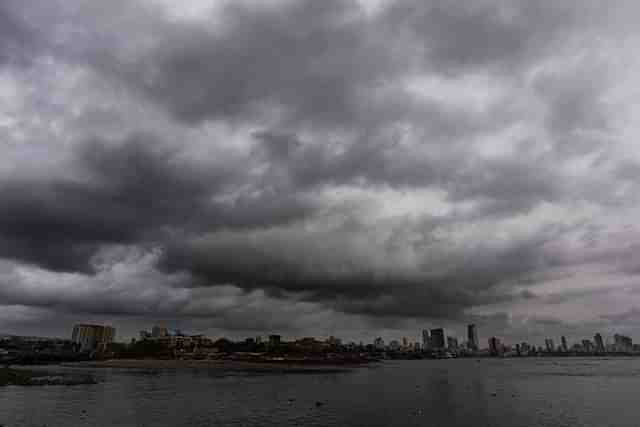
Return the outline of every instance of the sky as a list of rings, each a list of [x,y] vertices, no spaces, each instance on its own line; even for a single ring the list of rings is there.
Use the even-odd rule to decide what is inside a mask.
[[[279,333],[286,337],[335,335],[350,340],[370,342],[374,337],[419,339],[421,329],[442,326],[452,335],[464,336],[466,323],[476,323],[483,343],[493,334],[510,342],[565,336],[571,341],[618,332],[640,339],[640,153],[636,141],[640,133],[640,4],[634,1],[567,0],[536,2],[525,0],[199,0],[0,1],[0,333],[69,337],[74,322],[95,322],[115,325],[120,340],[158,323],[196,333],[235,338]]]

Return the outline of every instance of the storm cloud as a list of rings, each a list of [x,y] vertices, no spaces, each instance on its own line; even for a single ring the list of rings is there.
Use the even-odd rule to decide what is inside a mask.
[[[564,1],[532,4],[526,1],[370,1],[344,0],[202,1],[187,6],[160,0],[97,2],[51,1],[41,6],[12,0],[0,4],[0,307],[8,314],[0,318],[0,327],[33,332],[39,320],[51,322],[46,332],[66,334],[69,322],[91,318],[116,324],[126,335],[161,319],[215,334],[265,333],[271,329],[286,334],[343,334],[352,339],[439,324],[455,330],[469,320],[496,330],[481,332],[514,338],[524,333],[583,333],[587,327],[628,328],[637,309],[637,174],[640,161],[635,144],[637,133],[638,6],[632,2]]]

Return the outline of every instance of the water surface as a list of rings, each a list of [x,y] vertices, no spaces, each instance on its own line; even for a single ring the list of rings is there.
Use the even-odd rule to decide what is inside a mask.
[[[6,426],[68,427],[85,426],[111,427],[124,426],[266,426],[495,426],[499,427],[562,426],[640,426],[640,407],[637,396],[640,385],[640,359],[539,358],[535,359],[484,359],[393,361],[345,373],[299,374],[266,374],[226,372],[219,369],[197,368],[161,370],[127,369],[82,369],[95,374],[100,384],[78,386],[10,387],[0,388],[0,424]]]

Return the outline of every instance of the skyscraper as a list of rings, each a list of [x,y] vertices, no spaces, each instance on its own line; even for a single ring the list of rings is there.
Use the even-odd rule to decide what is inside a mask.
[[[469,324],[467,329],[468,335],[468,340],[469,348],[472,350],[477,351],[479,347],[479,343],[478,338],[477,329],[475,324]]]
[[[270,348],[278,347],[280,345],[281,341],[281,336],[276,334],[271,334],[273,335],[269,335],[268,340],[268,344]]]
[[[503,348],[501,343],[499,339],[495,337],[491,337],[488,341],[489,346],[490,354],[494,356],[498,356],[502,354],[502,350]]]
[[[447,348],[451,351],[457,351],[458,349],[458,340],[454,337],[448,336],[447,339]]]
[[[632,351],[633,344],[631,338],[620,334],[614,334],[614,347],[616,352],[628,352]]]
[[[604,352],[605,350],[603,339],[600,333],[596,333],[594,337],[595,347],[595,351],[598,352]]]
[[[583,351],[588,352],[592,352],[594,347],[592,342],[591,341],[587,339],[583,339],[582,341],[582,345]]]
[[[550,353],[555,351],[555,349],[553,339],[548,338],[546,339],[545,340],[546,351]]]
[[[431,348],[436,349],[444,349],[446,344],[445,335],[444,330],[441,328],[431,329],[430,340]]]
[[[425,329],[422,332],[423,350],[427,350],[431,348],[429,331]]]
[[[563,336],[561,338],[562,351],[565,352],[569,351],[568,350],[568,347],[566,338],[567,337]]]
[[[156,325],[154,326],[153,326],[151,335],[155,338],[159,338],[168,336],[169,335],[168,330],[165,326]]]
[[[104,350],[107,344],[112,343],[115,337],[115,330],[113,327],[109,326],[86,324],[78,324],[74,326],[72,334],[72,341],[79,345],[79,351],[87,351]]]
[[[380,337],[379,337],[374,340],[374,345],[375,349],[380,351],[383,350],[384,350],[385,346],[384,340]]]

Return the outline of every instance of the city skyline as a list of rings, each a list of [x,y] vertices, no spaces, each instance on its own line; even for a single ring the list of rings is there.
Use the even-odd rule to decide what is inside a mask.
[[[347,364],[364,364],[386,360],[446,359],[495,357],[500,358],[543,357],[606,357],[610,356],[635,357],[640,356],[640,344],[634,344],[631,337],[616,333],[611,340],[597,331],[592,337],[572,342],[562,335],[558,344],[552,337],[544,339],[544,347],[528,341],[511,343],[493,335],[487,340],[486,346],[479,344],[477,324],[467,324],[468,340],[460,339],[442,328],[423,329],[419,340],[405,336],[387,341],[380,336],[369,342],[348,341],[336,336],[321,337],[311,336],[289,338],[273,332],[266,336],[245,337],[239,340],[226,337],[211,337],[200,333],[186,332],[166,324],[155,324],[149,329],[140,329],[138,337],[126,341],[116,340],[117,330],[111,325],[83,323],[73,325],[70,337],[49,338],[32,336],[0,335],[0,360],[6,365],[17,364],[80,362],[93,360],[114,363],[136,364],[142,361],[204,361],[208,360],[262,363]]]
[[[534,335],[526,335],[508,336],[495,331],[480,328],[475,324],[468,324],[453,328],[437,327],[434,323],[433,328],[414,330],[383,330],[370,330],[367,334],[357,335],[343,335],[330,331],[308,331],[308,333],[290,333],[280,330],[268,330],[225,333],[224,331],[179,327],[179,323],[146,321],[141,324],[134,324],[132,328],[123,330],[116,322],[105,322],[101,320],[85,321],[81,319],[79,324],[103,324],[114,328],[118,330],[117,342],[126,342],[139,337],[145,326],[162,327],[173,333],[187,331],[192,334],[202,334],[212,337],[242,340],[248,337],[267,337],[271,334],[276,333],[287,339],[297,339],[307,337],[325,337],[338,336],[349,342],[364,342],[373,343],[377,338],[381,338],[386,342],[394,340],[401,341],[403,337],[409,339],[413,343],[424,343],[425,332],[429,333],[433,330],[443,329],[445,345],[448,337],[454,337],[460,344],[469,342],[469,326],[475,326],[479,348],[487,347],[487,341],[493,337],[497,337],[506,343],[517,343],[526,342],[532,345],[544,347],[546,339],[553,339],[555,346],[561,345],[563,336],[568,343],[579,343],[584,339],[588,339],[595,343],[594,334],[601,335],[603,344],[614,344],[616,335],[624,337],[635,337],[632,333],[616,329],[594,330],[573,334],[551,333],[542,331]],[[20,331],[0,330],[0,336],[29,336],[47,338],[66,339],[69,334],[69,324],[62,327],[58,333],[18,333]],[[171,329],[160,325],[172,325]]]
[[[582,339],[570,344],[565,336],[560,336],[560,344],[556,345],[553,338],[545,338],[544,347],[531,342],[508,343],[495,336],[488,337],[486,348],[479,343],[477,324],[467,324],[468,337],[466,341],[448,333],[442,328],[422,329],[421,338],[415,341],[408,337],[386,341],[381,337],[376,337],[371,343],[342,341],[339,337],[329,336],[324,339],[328,344],[341,346],[370,345],[376,350],[435,351],[467,352],[471,355],[488,351],[490,355],[497,356],[507,353],[515,353],[525,355],[530,351],[553,353],[585,353],[594,352],[598,353],[613,352],[640,353],[640,344],[633,345],[633,338],[617,333],[613,335],[613,343],[607,336],[606,341],[600,332],[596,332],[592,339]],[[115,342],[116,330],[111,325],[77,324],[73,328],[71,341],[78,345],[78,351],[105,349],[108,344]],[[199,334],[190,334],[174,328],[169,328],[164,324],[155,324],[150,330],[144,329],[139,331],[139,337],[131,339],[130,344],[140,340],[163,340],[174,348],[178,339],[191,341],[195,338],[199,341],[206,340],[211,345],[214,338]],[[287,341],[280,334],[270,334],[266,336],[246,337],[240,341],[256,343],[267,342],[272,346]],[[294,342],[303,342],[307,340],[322,342],[322,337],[289,337]],[[218,337],[217,340],[226,340],[226,337]]]
[[[0,2],[0,332],[29,335],[66,336],[68,325],[87,321],[115,325],[123,338],[136,336],[139,323],[165,323],[215,336],[243,337],[276,332],[285,336],[323,335],[371,341],[377,336],[421,339],[421,331],[443,327],[464,340],[468,323],[477,324],[482,346],[491,335],[512,342],[593,338],[593,332],[640,336],[639,260],[640,158],[637,117],[640,113],[637,2],[562,1],[326,0],[201,0],[190,2],[139,0],[108,2],[57,0],[36,3],[10,0]]]
[[[270,341],[274,337],[290,340],[318,339],[335,340],[344,344],[367,344],[382,348],[395,345],[399,348],[417,348],[423,350],[449,350],[453,348],[463,348],[474,352],[488,350],[493,353],[496,345],[506,347],[513,352],[522,345],[547,352],[595,351],[599,352],[624,350],[629,352],[640,345],[633,345],[633,338],[617,332],[603,335],[598,331],[590,338],[579,337],[569,340],[563,335],[555,342],[553,337],[545,337],[542,343],[526,338],[510,342],[499,336],[491,335],[491,331],[487,331],[487,338],[485,342],[479,339],[477,324],[468,324],[466,330],[467,334],[466,338],[441,328],[423,329],[416,338],[412,335],[385,337],[377,336],[369,342],[362,340],[349,340],[327,335],[284,336],[270,332],[266,335],[257,335],[249,337],[239,337],[224,336],[212,337],[197,331],[185,332],[178,328],[167,327],[166,323],[162,322],[153,325],[151,329],[140,329],[135,336],[120,336],[115,340],[116,330],[112,325],[99,325],[92,323],[82,323],[74,325],[70,340],[84,347],[94,347],[101,342],[110,342],[129,343],[141,339],[164,337],[186,337],[195,336],[210,339],[229,339],[242,341],[250,339]],[[35,339],[45,339],[68,340],[66,336],[43,336],[26,336]],[[19,334],[4,334],[0,333],[0,337],[19,337]]]

